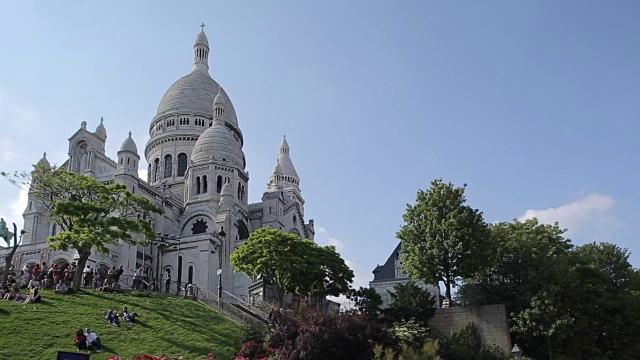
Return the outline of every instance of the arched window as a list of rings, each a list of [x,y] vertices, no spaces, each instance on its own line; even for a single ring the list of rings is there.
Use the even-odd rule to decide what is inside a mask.
[[[193,266],[189,266],[188,271],[188,280],[189,284],[193,284]]]
[[[208,184],[207,177],[206,175],[202,177],[202,183],[203,193],[207,193],[208,189]]]
[[[165,156],[164,161],[164,178],[168,178],[172,177],[172,156],[169,154]]]
[[[154,161],[154,168],[153,177],[153,181],[156,182],[160,180],[160,161],[157,157]]]
[[[201,184],[200,177],[196,177],[196,194],[200,194],[201,190]]]
[[[220,175],[217,177],[216,190],[217,193],[221,193],[221,191],[223,184],[222,176]]]
[[[182,177],[183,177],[186,171],[187,167],[187,155],[184,153],[180,153],[178,156],[178,172],[177,176]]]

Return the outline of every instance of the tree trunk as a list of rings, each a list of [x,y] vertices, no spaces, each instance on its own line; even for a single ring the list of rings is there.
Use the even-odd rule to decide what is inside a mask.
[[[283,287],[281,287],[278,283],[274,281],[275,288],[277,301],[278,305],[281,308],[279,309],[284,309],[284,292]]]
[[[446,289],[445,294],[445,298],[450,301],[449,302],[449,303],[451,307],[451,283],[449,280],[445,280],[445,287]]]
[[[550,336],[547,336],[547,342],[549,354],[549,360],[552,360],[552,353],[550,341]]]
[[[13,257],[15,254],[19,245],[19,240],[17,231],[17,227],[15,223],[13,223],[14,233],[14,244],[12,249],[5,259],[6,259],[5,266],[3,272],[3,276],[2,278],[4,282],[8,282],[8,277],[9,271]]]
[[[88,250],[79,250],[80,257],[76,265],[76,270],[73,281],[73,289],[76,293],[79,291],[83,280],[84,269],[92,250]]]

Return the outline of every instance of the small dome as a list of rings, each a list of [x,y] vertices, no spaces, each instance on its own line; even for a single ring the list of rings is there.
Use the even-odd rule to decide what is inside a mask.
[[[107,135],[106,129],[103,124],[103,119],[102,117],[100,123],[97,127],[95,131],[95,135],[96,135],[101,139],[106,141]]]
[[[240,143],[235,138],[231,131],[225,126],[223,120],[214,120],[213,126],[203,132],[195,143],[192,151],[191,160],[195,163],[202,161],[211,161],[213,154],[217,157],[222,158],[232,163],[236,162],[243,165],[243,157]]]
[[[282,174],[282,169],[280,165],[279,158],[277,161],[276,159],[276,164],[272,173],[274,175],[278,175]]]
[[[202,30],[197,36],[195,40],[195,45],[202,44],[207,45],[205,46],[209,47],[208,39],[205,33],[204,34],[204,30]]]
[[[42,165],[46,168],[50,168],[50,164],[47,158],[46,157],[46,152],[44,152],[43,155],[43,157],[38,161],[36,165]]]
[[[122,143],[119,151],[122,152],[130,152],[136,154],[138,154],[137,147],[134,140],[132,138],[132,134],[130,130],[128,137]]]

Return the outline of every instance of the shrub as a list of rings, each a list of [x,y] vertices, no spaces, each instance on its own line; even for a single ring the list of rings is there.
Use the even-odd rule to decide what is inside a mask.
[[[280,325],[276,326],[269,342],[270,346],[276,349],[278,355],[278,359],[323,360],[327,359],[336,360],[346,359],[353,360],[373,358],[373,349],[376,344],[380,344],[386,347],[393,347],[395,344],[393,336],[376,323],[369,321],[365,315],[352,313],[340,314],[326,314],[315,312],[310,312],[302,315],[299,321],[285,315],[280,321]]]

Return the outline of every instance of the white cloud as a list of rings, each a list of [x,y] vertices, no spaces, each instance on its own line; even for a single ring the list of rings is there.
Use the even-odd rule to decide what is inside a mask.
[[[370,271],[365,270],[350,260],[346,259],[345,258],[345,262],[354,273],[354,280],[351,286],[356,289],[360,287],[368,287],[369,282],[372,276]]]
[[[20,189],[18,198],[11,206],[11,208],[13,212],[13,216],[21,218],[23,213],[27,206],[28,200],[28,191],[25,189]]]
[[[148,174],[148,169],[143,168],[138,170],[138,174],[140,178],[141,179],[145,181],[146,181]]]
[[[527,210],[523,215],[518,218],[521,221],[535,217],[542,223],[551,224],[559,222],[560,227],[569,229],[567,235],[574,235],[578,233],[583,233],[587,230],[593,230],[600,231],[607,227],[620,225],[620,222],[610,213],[617,202],[611,197],[599,194],[592,194],[587,196],[583,195],[581,199],[557,207],[538,210],[532,209]]]
[[[321,226],[315,226],[316,233],[319,234],[326,234],[327,232],[326,228],[325,228]]]
[[[336,249],[340,249],[344,248],[345,245],[339,240],[335,238],[329,238],[328,241],[329,245],[331,245],[335,247]]]

